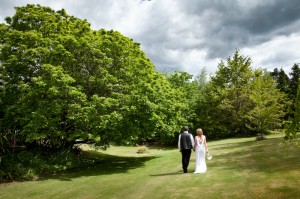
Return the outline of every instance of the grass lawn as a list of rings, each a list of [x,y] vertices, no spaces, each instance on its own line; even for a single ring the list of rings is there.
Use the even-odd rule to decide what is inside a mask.
[[[153,198],[224,198],[299,198],[300,192],[300,148],[295,146],[289,146],[287,152],[282,143],[282,136],[279,134],[268,136],[269,140],[255,141],[255,138],[228,139],[219,141],[208,141],[208,147],[213,159],[207,162],[208,171],[203,174],[193,174],[195,166],[195,156],[193,152],[189,168],[189,173],[183,175],[181,167],[181,154],[177,148],[149,147],[149,152],[144,154],[136,154],[137,147],[116,147],[112,146],[106,151],[89,151],[100,160],[101,164],[72,170],[65,173],[43,177],[34,181],[24,182],[17,182],[0,184],[0,198],[10,199],[25,198],[73,198],[88,199],[101,198],[105,199],[118,198],[126,199]],[[90,149],[86,146],[86,151]]]

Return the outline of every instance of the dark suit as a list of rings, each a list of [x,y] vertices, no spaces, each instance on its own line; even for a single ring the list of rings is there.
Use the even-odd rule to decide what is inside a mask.
[[[182,155],[182,166],[184,173],[187,173],[187,169],[189,164],[191,153],[191,149],[192,151],[194,143],[193,138],[194,137],[190,134],[186,132],[182,133],[181,133],[179,137],[178,146],[180,148]]]

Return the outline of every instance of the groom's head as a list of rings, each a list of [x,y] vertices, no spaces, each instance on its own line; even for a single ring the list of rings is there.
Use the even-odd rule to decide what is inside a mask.
[[[188,126],[184,126],[183,130],[186,131],[190,130],[189,129]]]

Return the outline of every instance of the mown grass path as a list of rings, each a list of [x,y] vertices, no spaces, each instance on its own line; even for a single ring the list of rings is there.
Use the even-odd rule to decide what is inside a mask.
[[[207,161],[208,171],[204,174],[193,174],[195,166],[195,156],[193,152],[189,168],[189,173],[183,174],[181,168],[181,157],[177,148],[150,148],[149,153],[140,155],[136,154],[137,147],[112,147],[104,152],[91,152],[101,160],[101,164],[90,167],[76,169],[64,173],[41,178],[35,181],[0,184],[0,198],[10,199],[43,198],[72,198],[89,199],[100,198],[109,199],[114,198],[131,199],[148,198],[154,199],[159,198],[163,199],[170,198],[298,198],[300,194],[300,148],[295,146],[289,146],[286,153],[280,135],[275,135],[264,141],[256,141],[252,138],[229,139],[225,140],[208,142],[210,154],[213,155],[213,160]]]

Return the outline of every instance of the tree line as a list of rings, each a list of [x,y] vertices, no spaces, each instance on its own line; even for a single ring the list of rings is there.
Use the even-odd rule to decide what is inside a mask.
[[[295,63],[289,78],[282,69],[269,72],[263,69],[252,69],[251,59],[240,54],[239,49],[226,61],[221,61],[215,74],[208,75],[204,68],[196,77],[181,71],[160,73],[140,48],[140,44],[116,31],[92,30],[88,22],[67,14],[64,9],[55,11],[48,7],[30,4],[23,7],[17,7],[14,16],[5,18],[6,22],[0,25],[0,136],[1,155],[6,154],[12,150],[12,146],[23,145],[29,148],[45,148],[53,151],[72,147],[78,142],[92,143],[103,148],[108,147],[110,142],[121,144],[132,144],[144,141],[153,141],[158,140],[164,143],[174,143],[183,125],[188,125],[193,130],[199,127],[203,128],[210,139],[216,139],[235,136],[249,136],[266,133],[271,130],[283,128],[283,122],[290,118],[290,124],[296,124],[292,120],[297,114],[297,97],[299,73],[299,66]]]
[[[298,82],[300,72],[297,63],[292,67],[290,77],[286,75],[283,69],[280,69],[280,75],[276,67],[273,72],[262,69],[253,69],[251,66],[251,58],[243,56],[237,50],[232,57],[228,58],[227,62],[221,61],[218,66],[218,70],[208,78],[205,69],[193,80],[191,76],[184,72],[177,72],[173,73],[169,76],[171,84],[177,87],[181,87],[182,91],[186,91],[186,94],[191,112],[189,120],[194,127],[200,127],[204,128],[209,137],[213,139],[241,136],[250,136],[259,135],[262,140],[264,135],[273,130],[287,130],[289,125],[295,117],[298,108],[297,104]],[[281,80],[284,75],[284,81]]]

